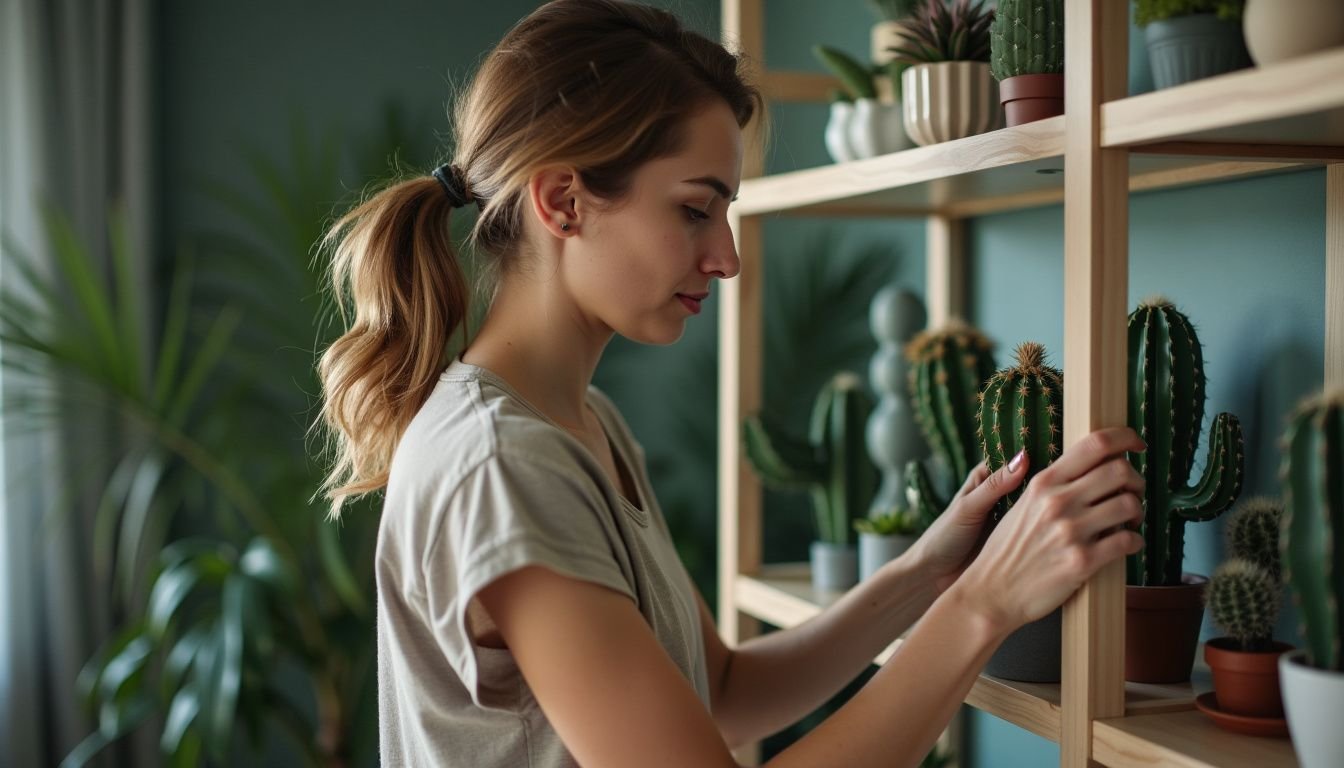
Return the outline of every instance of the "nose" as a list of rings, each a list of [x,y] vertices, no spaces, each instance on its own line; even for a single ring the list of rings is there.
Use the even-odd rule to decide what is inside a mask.
[[[718,275],[723,279],[727,279],[737,276],[740,272],[741,265],[731,228],[724,223],[718,236],[709,244],[709,248],[703,260],[702,267],[705,272]]]

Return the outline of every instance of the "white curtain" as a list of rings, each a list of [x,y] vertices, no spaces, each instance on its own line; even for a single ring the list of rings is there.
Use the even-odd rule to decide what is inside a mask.
[[[155,237],[154,84],[156,2],[149,0],[6,0],[0,3],[0,233],[25,253],[47,257],[39,209],[44,203],[68,215],[80,237],[106,263],[109,207],[119,203],[126,211],[139,280],[149,281]],[[111,618],[105,585],[96,584],[89,560],[93,498],[72,493],[74,476],[100,476],[120,437],[115,425],[87,414],[63,412],[54,428],[38,432],[20,428],[14,414],[0,411],[0,662],[0,765],[53,766],[95,726],[79,703],[74,682],[81,665],[106,635]],[[157,757],[138,743],[103,760],[147,765]],[[11,250],[0,250],[0,282],[12,278]],[[0,369],[0,398],[16,383]],[[152,733],[141,738],[153,745]]]

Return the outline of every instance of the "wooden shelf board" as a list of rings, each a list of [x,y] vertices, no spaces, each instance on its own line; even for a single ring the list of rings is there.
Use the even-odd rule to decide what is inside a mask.
[[[1206,715],[1194,709],[1185,712],[1099,720],[1093,723],[1093,755],[1098,762],[1112,768],[1161,766],[1165,768],[1227,768],[1231,766],[1253,766],[1257,768],[1292,768],[1298,764],[1289,738],[1255,737],[1231,733],[1216,726]]]
[[[1180,141],[1256,145],[1304,145],[1322,147],[1344,146],[1344,46],[1263,67],[1243,70],[1106,103],[1101,109],[1101,143],[1103,147],[1133,147],[1147,143]]]
[[[739,610],[777,627],[789,628],[807,621],[841,598],[843,593],[814,591],[811,585],[809,566],[805,563],[766,564],[757,576],[739,575],[736,580],[735,599]],[[1010,681],[981,675],[967,697],[966,703],[1050,740],[1058,742],[1060,722],[1060,685]],[[1197,676],[1196,684],[1160,685],[1126,683],[1126,713],[1132,716],[1191,711],[1197,688],[1208,689]],[[900,646],[899,638],[873,660],[875,664],[885,663]]]

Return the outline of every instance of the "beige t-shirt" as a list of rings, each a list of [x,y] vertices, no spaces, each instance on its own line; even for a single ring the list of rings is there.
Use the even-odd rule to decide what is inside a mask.
[[[559,767],[577,765],[540,709],[510,652],[474,643],[489,627],[489,617],[473,599],[489,582],[531,563],[608,587],[632,599],[675,664],[684,673],[708,709],[708,687],[697,602],[690,579],[680,562],[646,476],[643,452],[611,401],[594,387],[586,398],[605,428],[616,459],[634,479],[640,498],[626,501],[591,453],[578,441],[526,402],[501,378],[484,369],[454,359],[409,427],[395,450],[379,532],[376,559],[379,717],[381,760],[383,766]]]

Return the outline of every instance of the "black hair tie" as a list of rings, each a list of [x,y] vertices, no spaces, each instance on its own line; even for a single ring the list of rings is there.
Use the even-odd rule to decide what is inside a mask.
[[[464,206],[474,200],[467,189],[465,176],[458,166],[451,164],[445,164],[432,171],[433,177],[437,179],[446,191],[451,207],[456,208]]]

